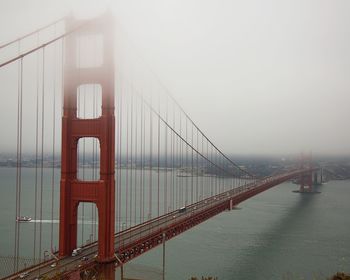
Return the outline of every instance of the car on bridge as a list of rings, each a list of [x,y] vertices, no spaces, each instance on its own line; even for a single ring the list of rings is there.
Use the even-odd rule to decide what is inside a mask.
[[[81,253],[82,249],[78,247],[79,248],[77,248],[72,251],[72,256],[71,254],[72,257],[77,256]]]
[[[20,274],[19,277],[21,279],[23,279],[29,276],[29,273],[28,272],[24,272]]]

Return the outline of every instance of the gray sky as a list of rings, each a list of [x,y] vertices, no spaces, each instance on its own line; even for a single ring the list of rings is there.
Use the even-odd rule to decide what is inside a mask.
[[[155,0],[123,1],[114,1],[112,7],[125,33],[140,55],[203,131],[226,153],[243,154],[278,154],[307,152],[311,151],[315,154],[350,154],[350,132],[349,128],[350,106],[350,2],[346,0],[269,0],[265,1],[257,0],[240,1],[226,0],[189,0],[178,1]],[[64,15],[72,8],[79,10],[79,2],[68,5],[71,1],[52,1],[0,0],[0,42],[5,42]],[[6,93],[0,92],[1,129],[6,129],[7,122],[4,117],[9,109],[4,100]],[[84,3],[84,13],[94,13],[98,7],[94,1],[79,1]],[[1,87],[6,81],[3,71],[0,71]],[[8,144],[2,139],[0,151]]]

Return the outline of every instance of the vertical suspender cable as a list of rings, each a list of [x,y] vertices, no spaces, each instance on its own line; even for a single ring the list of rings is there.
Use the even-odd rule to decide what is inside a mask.
[[[215,194],[217,194],[221,191],[218,191],[218,184],[220,183],[221,177],[220,175],[221,171],[222,170],[218,170],[218,171],[215,181]],[[217,162],[219,161],[218,157],[217,150],[214,151],[215,155],[215,161],[216,165],[220,164]]]
[[[117,167],[118,167],[116,180],[117,188],[116,195],[117,193],[116,206],[116,211],[115,209],[116,217],[116,224],[117,232],[120,232],[121,228],[120,227],[120,217],[121,209],[120,205],[121,199],[121,170],[122,166],[121,157],[121,148],[120,144],[121,140],[121,117],[120,113],[121,107],[121,91],[120,87],[121,81],[121,74],[120,69],[118,73],[119,75],[117,81],[117,92],[116,105],[117,121],[116,119],[117,127],[117,138],[116,136],[117,141],[116,143],[117,151],[119,151],[116,156],[117,156],[117,163],[118,161]],[[120,246],[120,238],[119,240],[119,248]]]
[[[128,222],[127,224],[128,218],[128,198],[129,178],[129,134],[129,103],[130,103],[128,99],[131,97],[129,95],[126,100],[127,101],[126,104],[126,180],[125,199],[125,222],[127,228],[128,226]],[[123,88],[126,89],[126,86]]]
[[[92,141],[93,149],[93,180],[98,180],[100,177],[100,151],[99,140],[95,138],[94,137]],[[99,110],[98,106],[100,106],[101,113],[102,115],[102,95],[103,93],[101,88],[100,96],[101,104],[98,101],[98,93],[97,88],[98,88],[96,84],[94,84],[93,87],[93,118],[97,118],[99,114]],[[94,230],[94,234],[96,237],[98,216],[97,208],[95,204],[91,204],[91,208],[93,213],[92,226]],[[94,64],[96,65],[98,64],[97,45],[97,40],[94,40]],[[97,195],[97,193],[94,194]],[[96,193],[96,188],[95,191]]]
[[[122,200],[121,196],[122,194],[122,135],[123,127],[122,123],[123,119],[122,117],[123,107],[123,99],[122,84],[120,79],[120,93],[119,112],[119,132],[120,130],[119,137],[119,152],[120,150],[119,157],[119,165],[120,163],[119,170],[119,191],[118,208],[119,212],[118,216],[119,218],[118,223],[119,229],[121,229],[122,231],[121,224],[122,224],[121,219],[121,212],[122,208],[121,204]]]
[[[98,163],[97,164],[98,156],[98,140],[95,138],[93,138],[92,149],[92,176],[93,180],[97,180],[99,174],[97,169]],[[97,118],[98,116],[98,104],[99,106],[97,99],[98,98],[96,90],[96,86],[94,83],[93,88],[93,118]],[[91,229],[94,228],[97,220],[98,219],[94,219],[96,206],[93,204],[91,204],[91,209],[93,214],[92,217]],[[89,237],[90,242],[92,242],[91,237],[93,235],[90,235],[90,239]],[[101,94],[102,96],[102,91]]]
[[[172,159],[171,168],[171,196],[170,198],[171,210],[174,210],[174,197],[175,199],[174,188],[175,180],[174,173],[175,169],[174,162],[174,133],[175,132],[171,131],[171,161]],[[173,107],[172,110],[173,126],[175,129],[175,124],[174,126],[175,121],[174,110],[174,106],[171,107]]]
[[[134,206],[134,222],[136,225],[137,221],[137,205],[138,207],[137,198],[137,192],[138,188],[137,181],[138,161],[138,155],[137,150],[138,152],[137,146],[138,140],[137,142],[138,136],[138,111],[139,111],[137,107],[138,106],[137,102],[137,98],[135,101],[135,109],[136,107],[135,114],[135,166],[134,179],[135,183],[134,198],[135,203]],[[133,92],[134,94],[134,91]]]
[[[45,89],[45,48],[43,48],[42,51],[42,98],[41,103],[42,101],[41,116],[41,157],[40,178],[40,212],[39,217],[40,217],[39,238],[39,259],[41,259],[42,239],[42,227],[43,199],[43,187],[44,181],[43,183],[44,177],[44,135],[45,113],[45,93],[44,95]]]
[[[18,215],[21,216],[21,203],[22,173],[22,160],[23,128],[23,58],[21,58],[20,63],[20,111],[19,138],[19,155],[18,168],[19,166],[18,175],[18,191],[19,189],[18,196]],[[18,226],[18,234],[17,239],[18,237],[17,250],[17,269],[18,267],[19,256],[20,240],[20,226]]]
[[[165,156],[164,175],[165,179],[164,186],[164,203],[163,201],[164,207],[164,214],[167,213],[168,210],[167,205],[168,189],[167,182],[168,184],[167,176],[168,172],[167,174],[168,163],[167,158],[168,154],[167,150],[168,142],[167,136],[168,132],[168,128],[166,125],[164,130],[165,136],[164,144],[165,142],[164,148]],[[168,124],[168,100],[166,95],[166,104],[165,108],[166,112],[166,121]]]
[[[52,254],[54,252],[53,247],[53,227],[54,205],[54,200],[55,178],[55,136],[56,138],[55,132],[56,128],[55,124],[56,112],[56,52],[57,52],[56,48],[56,44],[55,43],[54,54],[55,54],[53,66],[54,67],[53,88],[53,105],[52,116],[53,120],[52,131],[52,174],[51,183],[52,187],[51,194],[51,229],[50,244],[50,248]],[[55,37],[56,35],[56,24],[55,26]]]
[[[136,98],[135,108],[136,106],[135,115],[135,161],[137,169],[136,168],[134,176],[135,175],[134,181],[135,185],[134,198],[135,202],[134,209],[134,217],[135,225],[137,222],[137,206],[139,206],[139,204],[137,202],[137,191],[138,187],[137,182],[137,173],[136,170],[139,171],[138,170],[138,129],[138,107],[137,100]]]
[[[82,180],[85,181],[86,177],[85,175],[86,171],[85,164],[86,166],[86,139],[85,137],[82,139],[83,143],[83,150],[82,169]],[[81,233],[81,238],[82,246],[84,242],[84,238],[85,220],[85,203],[83,202],[81,203],[82,209],[82,214]],[[86,117],[86,87],[84,87],[80,93],[81,96],[82,94],[83,104],[83,116],[84,120]]]
[[[142,209],[141,201],[142,193],[142,115],[140,112],[140,129],[139,127],[140,132],[140,136],[137,136],[137,139],[139,139],[140,146],[139,167],[139,173],[138,175],[139,179],[139,183],[138,206],[139,223],[141,223]],[[142,112],[141,111],[141,107],[142,105],[140,101],[140,109],[136,111]],[[138,120],[138,113],[136,117]]]
[[[118,97],[119,93],[118,88],[120,76],[120,72],[117,72],[116,85],[116,97],[114,101],[116,113],[116,132],[115,136],[116,142],[115,140],[115,145],[116,153],[115,151],[116,167],[116,175],[115,182],[116,186],[115,196],[116,194],[115,203],[116,203],[114,211],[115,226],[115,231],[117,232],[119,231],[118,226],[118,208],[119,200],[118,202],[119,196],[119,192],[118,194],[119,188],[119,170],[120,166],[119,157],[119,129],[119,117],[118,113],[119,105],[118,103],[119,99]]]
[[[179,137],[176,133],[175,137],[175,141],[176,141],[175,145],[175,149],[176,159],[175,158],[176,164],[176,175],[175,173],[176,179],[176,208],[179,208],[180,202],[180,182],[181,178],[179,177],[180,173],[180,167],[181,169],[180,162],[180,150],[179,141]],[[178,120],[178,126],[180,126],[180,122]],[[175,117],[178,118],[178,116]]]
[[[202,171],[203,169],[201,188],[201,193],[202,199],[206,198],[204,196],[204,177],[203,177],[205,174],[204,175],[205,171],[205,167],[203,161],[203,159],[201,159]],[[204,154],[204,137],[202,133],[202,138],[201,149],[202,147],[201,151],[201,154]]]
[[[93,157],[94,161],[93,166],[93,179],[96,180],[99,178],[100,174],[100,153],[99,140],[95,138],[93,140]],[[101,105],[98,101],[98,96],[97,85],[94,85],[93,89],[94,101],[93,100],[94,104],[93,103],[94,110],[93,115],[94,113],[94,118],[97,118],[99,110],[98,109],[99,106],[102,106],[102,102]],[[97,209],[96,205],[92,204],[91,207],[93,210],[93,217],[92,222],[94,230],[94,234],[96,237],[98,217]],[[101,101],[102,99],[102,90],[101,92]]]
[[[175,194],[174,209],[176,209],[178,208],[179,200],[179,188],[178,183],[179,179],[177,175],[178,173],[179,156],[178,155],[178,137],[174,132],[174,154],[175,168],[174,172],[175,190]],[[176,120],[176,112],[174,112],[174,120]],[[174,121],[174,126],[176,129],[176,121]]]
[[[15,223],[16,221],[15,228],[15,243],[14,266],[14,272],[19,271],[19,259],[20,237],[20,224],[17,220],[21,213],[21,172],[22,150],[22,124],[23,116],[22,118],[23,108],[23,58],[21,58],[18,65],[18,83],[17,118],[17,151],[16,185],[16,214]],[[20,50],[20,44],[19,47]]]
[[[18,234],[18,230],[19,224],[17,220],[18,218],[18,194],[19,182],[18,178],[19,166],[19,136],[20,138],[19,131],[19,125],[20,119],[19,115],[20,111],[20,88],[19,84],[20,76],[20,61],[18,64],[17,76],[18,74],[17,80],[18,78],[17,85],[17,117],[16,138],[16,176],[15,189],[16,187],[15,194],[15,201],[16,199],[15,206],[15,238],[14,251],[13,256],[14,254],[13,265],[13,272],[14,274],[17,270],[17,258],[18,258],[17,254],[18,238],[17,239]],[[18,48],[20,49],[20,44]]]
[[[142,173],[142,182],[143,187],[142,196],[142,207],[143,205],[142,212],[142,222],[144,222],[145,216],[145,201],[146,185],[145,174],[146,174],[145,170],[146,158],[146,122],[145,107],[143,101],[142,103],[142,111],[143,129],[143,134],[142,138],[143,146],[143,154],[142,169],[141,167]]]
[[[157,215],[159,218],[160,214],[160,116],[158,116],[158,132],[157,130],[158,135],[157,146],[158,144],[157,151],[157,157],[158,155],[157,162],[157,173],[158,171],[157,177],[158,175],[157,182]],[[160,114],[160,100],[158,95],[158,108]]]
[[[65,38],[62,38],[61,43],[61,96],[60,101],[61,99],[60,110],[60,118],[63,114],[63,110],[64,98],[64,48]]]
[[[133,206],[132,208],[133,189],[133,174],[134,170],[133,157],[133,105],[134,107],[133,98],[133,94],[131,86],[130,87],[131,103],[131,107],[130,111],[131,121],[130,119],[131,124],[130,131],[131,131],[130,136],[130,160],[131,164],[130,181],[130,200],[129,198],[130,203],[129,208],[130,208],[129,213],[130,226],[132,226],[132,216],[133,218],[132,212]]]
[[[180,160],[180,175],[183,171],[183,166],[182,149],[182,141],[180,138],[179,142]],[[179,178],[181,178],[179,186],[180,195],[180,199],[179,203],[180,203],[179,207],[183,207],[183,190],[182,181],[183,183],[182,177]],[[181,137],[182,135],[182,124],[181,111],[180,114],[180,131],[179,133]]]
[[[220,172],[219,170],[219,178],[218,178],[216,187],[218,191],[216,192],[220,192],[220,191],[222,188],[222,183],[224,183],[223,186],[225,189],[225,181],[222,173],[222,169]],[[223,165],[221,157],[217,150],[216,151],[216,156],[218,164],[224,168],[225,166]],[[232,175],[231,176],[232,178]]]
[[[188,195],[189,197],[188,188],[188,145],[186,145],[186,163],[186,178],[185,176],[186,182],[186,186],[185,203],[185,207],[188,203]],[[185,125],[185,138],[188,143],[188,118],[186,118]]]
[[[119,97],[118,92],[119,92],[118,88],[119,84],[120,74],[121,73],[117,72],[118,77],[117,75],[116,88],[116,96],[115,100],[116,116],[116,155],[116,183],[116,196],[115,217],[115,228],[116,232],[119,232],[118,216],[119,212],[118,208],[119,202],[119,187],[120,189],[119,182],[119,177],[120,163],[119,156],[120,152],[119,147],[119,139],[120,131],[119,126],[120,128],[119,121]]]
[[[218,169],[216,173],[216,176],[214,178],[214,191],[215,195],[219,194],[221,192],[218,192],[218,183],[221,177],[220,178],[221,169]],[[213,153],[214,159],[214,163],[215,161],[216,166],[220,166],[222,169],[223,167],[218,160],[217,154],[217,150],[215,149],[214,149]]]
[[[39,52],[37,52],[36,71],[37,78],[36,81],[36,118],[35,139],[35,186],[34,197],[35,195],[34,202],[34,221],[35,219],[34,228],[34,232],[33,253],[33,258],[35,263],[36,256],[36,252],[37,244],[36,246],[37,228],[37,222],[36,224],[37,216],[37,207],[38,185],[38,155],[39,145],[38,147],[39,140],[38,142],[39,134],[39,58]],[[39,41],[39,33],[38,36],[37,41]]]
[[[217,178],[217,174],[221,170],[216,167],[217,165],[215,154],[215,150],[214,152],[213,147],[211,144],[211,152],[212,160],[214,163],[215,164],[214,169],[215,171],[213,175],[212,182],[213,195],[217,195],[215,186]]]
[[[216,172],[216,170],[215,166],[212,166],[211,169],[212,169],[210,179],[211,197],[212,196],[214,195],[213,180],[214,177],[212,177],[216,174],[213,172]],[[210,145],[211,149],[210,150],[210,158],[213,163],[213,147],[214,146]]]
[[[191,149],[191,181],[191,204],[195,203],[194,202],[194,170],[194,152],[193,148]],[[191,144],[194,148],[193,137],[193,124],[191,127]]]
[[[208,197],[209,196],[211,195],[211,181],[212,175],[211,177],[210,171],[211,163],[209,162],[207,162],[207,172],[209,176],[208,179],[207,183],[208,183],[207,189],[208,187],[207,193],[209,193]],[[206,157],[209,159],[209,143],[210,142],[206,141],[207,145]]]
[[[199,187],[199,176],[201,176],[201,173],[199,165],[199,155],[197,151],[196,156],[196,187],[196,201],[199,201],[198,193]],[[199,150],[199,133],[197,128],[196,139],[196,148],[198,152]]]
[[[152,112],[153,111],[149,110],[150,114],[149,113],[150,123],[150,145],[149,166],[150,164],[149,173],[149,208],[148,219],[151,219],[152,217],[152,187],[153,165],[152,159],[153,147],[153,123],[152,118],[153,120]],[[151,91],[150,103],[152,104],[152,93]]]
[[[172,132],[172,189],[173,197],[172,208],[174,211],[175,207],[175,196],[176,198],[175,191],[175,178],[176,174],[175,159],[175,134],[176,133]],[[175,107],[173,104],[173,126],[175,130]]]
[[[94,137],[92,144],[92,175],[91,173],[92,180],[96,180],[97,176],[96,163],[97,157],[96,144],[96,140]],[[94,208],[95,208],[93,204],[91,204],[91,225],[90,229],[91,229],[90,234],[89,241],[92,242],[93,232],[95,220],[94,215]],[[93,113],[93,118],[96,118],[97,113],[96,106],[96,89],[94,84],[93,86],[93,110],[92,115]],[[82,231],[83,233],[84,226],[84,222],[83,220],[83,226]],[[84,208],[83,206],[83,210],[84,212]],[[83,214],[83,218],[84,220],[84,216]],[[83,239],[83,235],[82,233],[82,237]]]

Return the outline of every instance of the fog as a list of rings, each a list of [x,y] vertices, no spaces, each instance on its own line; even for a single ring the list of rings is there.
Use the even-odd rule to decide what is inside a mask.
[[[111,1],[49,1],[0,0],[0,44],[4,43],[61,17],[73,10],[78,17],[85,17],[100,13],[109,5],[125,35],[148,66],[196,123],[216,145],[228,154],[254,155],[279,154],[297,154],[303,151],[321,154],[350,155],[350,132],[349,128],[350,110],[350,1],[298,0],[239,1],[223,0],[205,0],[167,1],[163,0]],[[8,116],[16,116],[16,100],[8,97],[9,88],[16,87],[16,78],[11,78],[11,70],[1,69],[0,74],[0,117],[1,132],[11,131]],[[9,137],[2,136],[0,154],[14,146]]]

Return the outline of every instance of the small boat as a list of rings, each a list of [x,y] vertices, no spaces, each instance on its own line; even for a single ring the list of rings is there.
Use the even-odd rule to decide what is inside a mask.
[[[32,218],[27,216],[20,216],[16,218],[16,221],[19,222],[28,222],[32,220]]]

